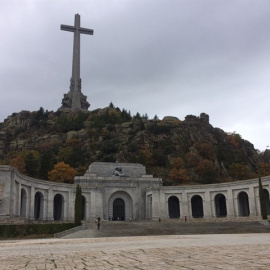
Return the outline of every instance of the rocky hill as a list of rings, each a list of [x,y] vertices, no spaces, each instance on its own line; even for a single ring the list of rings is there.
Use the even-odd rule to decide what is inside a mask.
[[[235,179],[245,179],[261,175],[270,174],[270,150],[259,154],[250,142],[243,140],[239,134],[228,134],[218,128],[214,128],[209,122],[209,116],[203,112],[199,117],[188,114],[183,121],[175,117],[164,117],[161,121],[157,118],[150,120],[145,116],[136,115],[132,117],[127,111],[116,108],[111,104],[109,107],[88,112],[76,111],[67,111],[47,112],[42,108],[38,111],[33,112],[25,111],[11,115],[0,125],[0,164],[17,164],[19,156],[24,163],[23,173],[46,180],[49,172],[57,162],[63,161],[76,169],[79,175],[84,173],[91,162],[98,161],[139,162],[145,165],[149,173],[162,178],[166,184],[199,183],[209,183],[225,181],[231,181]]]

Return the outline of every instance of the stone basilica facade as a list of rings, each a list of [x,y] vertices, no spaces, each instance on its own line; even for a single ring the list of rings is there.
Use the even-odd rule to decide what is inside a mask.
[[[162,186],[162,179],[147,175],[144,165],[129,163],[112,163],[94,162],[89,167],[84,176],[75,177],[74,184],[68,184],[52,182],[31,178],[21,174],[14,168],[7,166],[0,166],[0,219],[7,219],[19,217],[29,220],[44,220],[48,221],[57,220],[74,220],[74,208],[75,194],[77,183],[82,187],[83,220],[95,220],[98,216],[105,220],[153,220],[174,218],[175,219],[190,219],[201,218],[208,219],[220,217],[232,218],[237,217],[260,217],[260,212],[258,179],[218,184],[181,186]],[[269,193],[270,189],[270,176],[261,178],[267,202],[267,210],[270,215]]]

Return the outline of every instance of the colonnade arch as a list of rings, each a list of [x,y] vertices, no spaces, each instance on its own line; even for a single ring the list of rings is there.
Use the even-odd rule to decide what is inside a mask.
[[[20,211],[20,216],[22,217],[26,217],[27,215],[27,194],[25,189],[23,187],[21,190],[21,196]]]
[[[238,195],[238,206],[239,216],[248,216],[250,215],[249,202],[248,194],[244,191],[241,191]]]
[[[168,206],[169,218],[180,218],[180,208],[179,201],[178,197],[174,196],[170,196],[172,197],[169,197],[168,202]]]
[[[215,205],[216,217],[226,217],[227,215],[226,196],[225,198],[224,194],[223,194],[220,193],[216,195],[214,201],[215,199]]]
[[[62,194],[57,194],[54,196],[53,209],[53,216],[54,220],[60,220],[64,218],[64,198]]]
[[[194,195],[191,199],[191,203],[192,215],[193,218],[203,218],[204,214],[203,206],[203,202],[202,197],[198,195]]]
[[[43,210],[44,196],[41,192],[37,192],[35,193],[34,206],[34,219],[37,220],[43,218]]]

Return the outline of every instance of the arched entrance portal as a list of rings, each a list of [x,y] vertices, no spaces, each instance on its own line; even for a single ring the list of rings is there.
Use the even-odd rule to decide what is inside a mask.
[[[27,199],[27,195],[25,189],[21,189],[21,200],[20,215],[22,217],[26,217],[26,211]]]
[[[204,214],[203,207],[203,202],[201,196],[197,195],[196,195],[192,197],[191,201],[192,213],[192,217],[195,218],[203,218]]]
[[[216,216],[219,217],[226,217],[227,215],[226,199],[224,195],[222,194],[217,194],[215,197],[215,202]]]
[[[269,193],[267,189],[263,189],[264,195],[266,206],[267,215],[270,215],[270,204]]]
[[[240,192],[238,195],[238,202],[239,212],[239,216],[249,216],[250,212],[249,207],[249,201],[248,196],[246,192]]]
[[[59,220],[63,219],[63,205],[64,207],[63,200],[63,196],[60,194],[56,194],[54,197],[54,209],[53,214],[54,220]]]
[[[180,217],[180,213],[179,200],[176,196],[171,196],[168,201],[169,215],[170,218],[178,218]]]
[[[117,191],[110,196],[108,202],[108,219],[111,220],[121,220],[127,220],[132,219],[137,217],[133,217],[132,200],[131,196],[126,192],[122,191]]]
[[[43,194],[41,192],[37,192],[35,195],[34,208],[34,219],[37,220],[41,218],[42,218],[43,210],[42,212],[43,208]]]
[[[113,220],[120,220],[124,221],[125,219],[125,203],[123,199],[119,198],[118,198],[113,201]]]

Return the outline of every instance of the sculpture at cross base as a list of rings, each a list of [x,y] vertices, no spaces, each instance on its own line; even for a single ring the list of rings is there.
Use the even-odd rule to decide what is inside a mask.
[[[69,109],[73,110],[74,109],[84,110],[88,110],[90,105],[87,101],[87,97],[81,93],[81,89],[80,66],[80,34],[86,34],[93,35],[94,31],[90,29],[80,27],[80,15],[76,13],[75,18],[74,26],[61,25],[61,30],[67,31],[74,32],[73,54],[72,69],[72,76],[70,80],[70,89],[68,93],[64,94],[64,98],[62,100],[62,105],[59,110]]]

